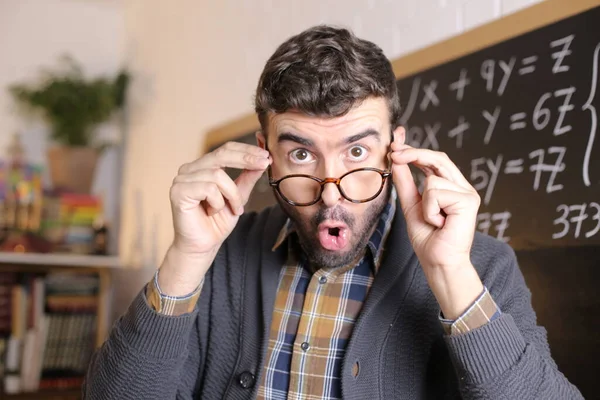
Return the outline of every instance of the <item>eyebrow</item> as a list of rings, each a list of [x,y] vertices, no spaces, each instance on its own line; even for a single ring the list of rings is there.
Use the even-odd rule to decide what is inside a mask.
[[[286,132],[281,134],[278,137],[278,143],[281,143],[287,141],[298,143],[307,147],[314,147],[314,143],[312,140],[290,133]]]
[[[289,141],[297,143],[307,147],[314,147],[314,142],[311,140],[289,132],[284,132],[278,136],[278,143]],[[340,145],[345,145],[353,143],[358,141],[366,137],[373,136],[378,141],[380,141],[381,134],[376,130],[370,128],[362,132],[345,138],[341,141]]]
[[[381,134],[376,130],[370,128],[360,133],[356,134],[344,139],[341,144],[350,144],[358,141],[366,137],[373,136],[374,136],[377,141],[380,141]]]

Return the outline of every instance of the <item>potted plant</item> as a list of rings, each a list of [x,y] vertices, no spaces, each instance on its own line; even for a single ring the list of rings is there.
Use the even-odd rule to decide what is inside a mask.
[[[87,79],[78,63],[70,57],[64,57],[61,68],[43,73],[41,81],[34,84],[15,84],[8,88],[16,101],[33,111],[38,111],[49,125],[53,143],[48,150],[48,163],[51,177],[54,188],[89,194],[93,181],[95,169],[102,147],[99,143],[94,141],[94,129],[97,125],[110,119],[113,114],[124,106],[126,91],[130,76],[124,71],[119,72],[114,79],[103,78]]]

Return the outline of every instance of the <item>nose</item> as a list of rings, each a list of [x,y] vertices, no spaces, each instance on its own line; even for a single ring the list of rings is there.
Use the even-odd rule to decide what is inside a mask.
[[[343,198],[335,182],[328,182],[323,186],[323,191],[321,195],[321,199],[326,207],[332,207],[342,200]]]

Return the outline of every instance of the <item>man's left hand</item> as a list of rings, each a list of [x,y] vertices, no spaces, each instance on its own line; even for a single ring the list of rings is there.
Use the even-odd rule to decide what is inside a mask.
[[[470,261],[470,251],[474,237],[477,214],[481,197],[446,154],[426,149],[419,149],[393,141],[391,154],[393,179],[407,224],[408,233],[415,252],[422,266],[430,286],[440,305],[445,318],[457,319],[483,291],[483,285]],[[423,171],[426,176],[422,194],[418,190],[409,167],[410,163]]]

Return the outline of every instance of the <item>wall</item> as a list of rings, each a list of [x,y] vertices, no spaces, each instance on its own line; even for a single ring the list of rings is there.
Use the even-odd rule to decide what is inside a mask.
[[[152,0],[0,0],[0,152],[12,133],[19,130],[25,134],[29,152],[35,158],[43,160],[46,143],[41,126],[26,126],[13,115],[9,99],[3,89],[6,84],[34,76],[40,65],[45,65],[66,50],[77,56],[90,74],[113,72],[125,61],[135,77],[130,95],[125,162],[123,176],[121,251],[125,263],[143,268],[132,271],[121,271],[116,275],[115,312],[121,313],[158,265],[172,238],[168,190],[179,165],[198,157],[204,133],[215,125],[251,112],[253,91],[265,61],[279,44],[289,36],[317,23],[332,23],[350,27],[360,36],[378,43],[390,58],[395,58],[535,3],[540,0],[311,0],[282,2],[273,0],[171,1]],[[109,185],[119,170],[119,164],[114,155],[103,160],[98,186]]]
[[[0,158],[4,158],[6,148],[15,133],[20,133],[25,146],[28,159],[36,163],[45,163],[48,131],[43,124],[31,122],[16,112],[15,104],[5,88],[12,83],[34,80],[39,77],[40,67],[57,67],[59,57],[67,53],[79,61],[88,76],[107,74],[111,76],[125,63],[125,31],[123,5],[120,0],[0,0]],[[105,153],[99,164],[94,190],[105,194],[108,218],[114,222],[118,216],[119,194],[115,184],[120,180],[120,162],[116,149]]]

